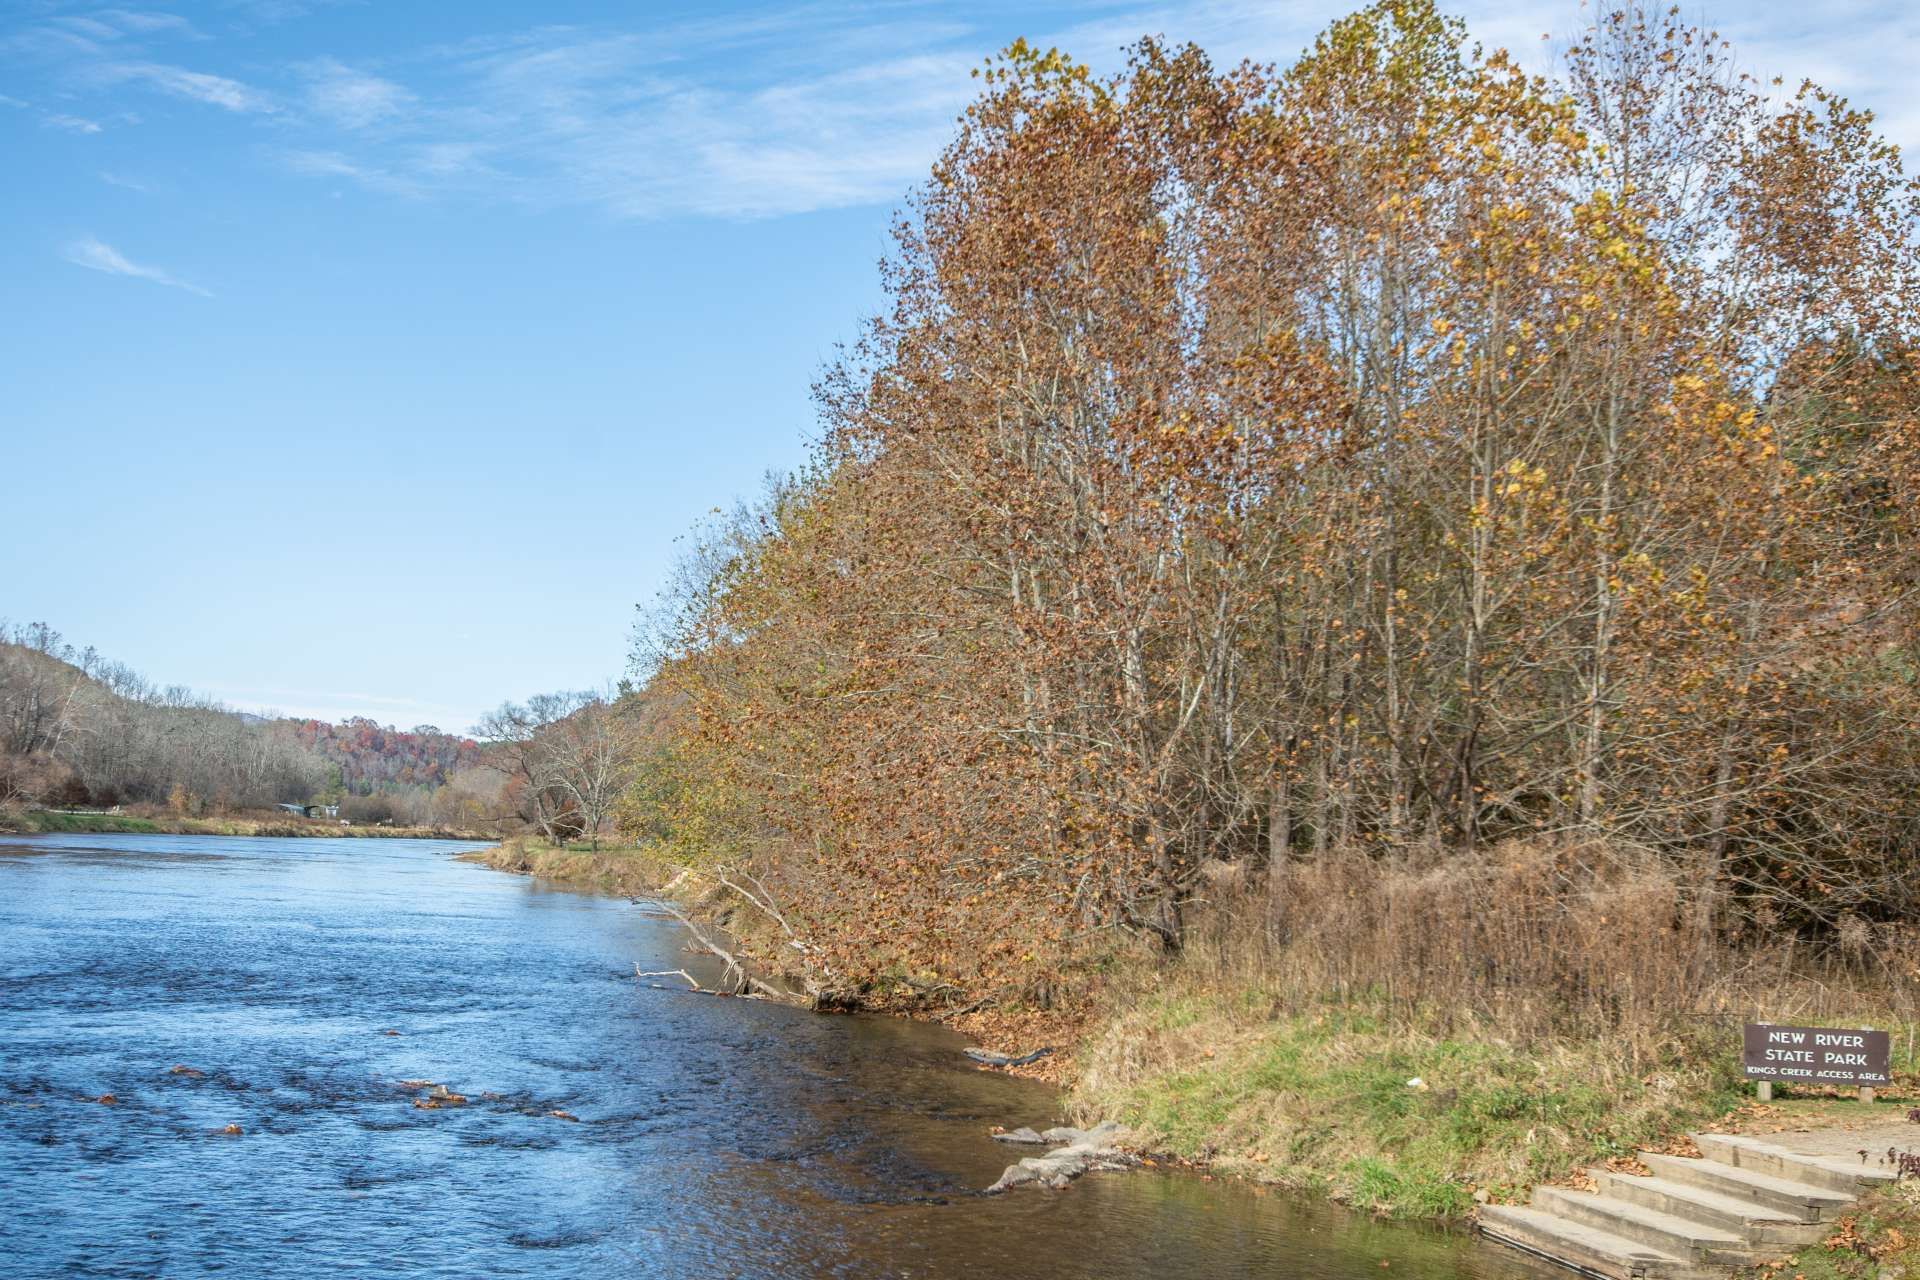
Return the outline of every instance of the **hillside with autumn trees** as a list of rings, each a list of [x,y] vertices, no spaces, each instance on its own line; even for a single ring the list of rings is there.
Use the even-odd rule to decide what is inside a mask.
[[[679,710],[650,753],[627,823],[723,885],[762,932],[757,954],[815,992],[892,1004],[1111,1007],[1118,959],[1141,956],[1159,990],[1206,970],[1273,1018],[1334,1007],[1410,1029],[1479,1018],[1505,1036],[1614,1035],[1622,1080],[1670,1054],[1675,1021],[1818,989],[1911,1010],[1920,860],[1920,378],[1920,191],[1868,113],[1815,86],[1755,82],[1718,37],[1652,8],[1611,13],[1571,43],[1553,79],[1528,74],[1422,0],[1385,0],[1331,26],[1292,67],[1215,67],[1197,47],[1142,40],[1115,76],[1020,44],[989,64],[951,143],[898,219],[882,279],[891,302],[819,382],[822,435],[809,466],[706,529],[636,636],[636,672]],[[1180,1061],[1164,1028],[1093,1064],[1113,1098]]]
[[[337,724],[311,719],[288,722],[292,739],[336,770],[342,791],[367,795],[383,787],[425,787],[430,789],[442,786],[458,771],[478,766],[482,754],[479,744],[470,738],[446,733],[428,724],[404,732],[365,717],[351,717]]]
[[[478,741],[425,725],[404,731],[360,717],[338,723],[243,714],[179,685],[161,686],[91,647],[75,646],[47,623],[12,626],[0,623],[0,807],[148,807],[192,817],[267,809],[283,804],[337,806],[349,821],[481,828],[513,819],[502,799],[507,774],[490,766]]]
[[[179,685],[158,686],[126,665],[68,641],[47,623],[12,626],[0,620],[0,831],[36,821],[22,815],[58,809],[128,809],[139,816],[201,819],[261,814],[282,805],[323,806],[350,825],[534,835],[551,841],[598,840],[635,773],[635,759],[661,716],[660,705],[627,686],[543,694],[487,712],[469,737],[424,724],[404,730],[359,716],[337,722],[239,712]]]

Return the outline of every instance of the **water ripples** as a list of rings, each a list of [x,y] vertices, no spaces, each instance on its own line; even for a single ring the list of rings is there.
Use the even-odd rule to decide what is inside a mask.
[[[1065,1194],[980,1198],[1009,1155],[985,1136],[987,1125],[1049,1122],[1055,1100],[1041,1087],[971,1070],[951,1032],[879,1018],[818,1018],[778,1006],[684,995],[634,982],[631,968],[695,968],[675,925],[641,906],[554,891],[451,859],[459,845],[409,841],[114,836],[0,839],[0,1276],[312,1275],[930,1277],[995,1273],[1067,1277],[1378,1276],[1381,1258],[1414,1275],[1483,1280],[1539,1274],[1518,1259],[1434,1233],[1392,1229],[1240,1188],[1148,1174],[1085,1179]]]

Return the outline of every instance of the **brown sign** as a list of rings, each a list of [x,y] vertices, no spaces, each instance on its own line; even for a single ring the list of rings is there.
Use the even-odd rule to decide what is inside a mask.
[[[1743,1035],[1743,1066],[1746,1077],[1766,1080],[1816,1082],[1847,1085],[1878,1086],[1891,1084],[1889,1073],[1890,1047],[1888,1032],[1878,1030],[1745,1024]]]

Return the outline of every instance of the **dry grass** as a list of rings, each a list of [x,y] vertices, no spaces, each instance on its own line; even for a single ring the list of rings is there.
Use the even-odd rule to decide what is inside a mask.
[[[478,840],[492,837],[468,831],[435,827],[343,825],[319,819],[306,819],[269,811],[196,817],[174,814],[159,806],[132,806],[122,813],[69,812],[39,809],[0,808],[0,831],[27,834],[74,833],[119,833],[321,838],[402,838]]]
[[[663,859],[636,848],[558,847],[519,837],[463,857],[496,869],[530,875],[584,891],[639,897],[658,894],[672,880],[676,869]]]
[[[1914,949],[1894,934],[1871,934],[1871,945],[1819,950],[1772,939],[1729,918],[1726,902],[1648,857],[1589,845],[1511,845],[1437,865],[1342,856],[1216,895],[1178,958],[1135,957],[1115,974],[1106,993],[1113,1013],[1081,1049],[1075,1109],[1124,1119],[1170,1150],[1294,1185],[1319,1186],[1379,1212],[1449,1217],[1470,1210],[1475,1191],[1500,1199],[1722,1115],[1739,1102],[1738,1025],[1745,1018],[1886,1027],[1895,1031],[1897,1070],[1913,1071]]]

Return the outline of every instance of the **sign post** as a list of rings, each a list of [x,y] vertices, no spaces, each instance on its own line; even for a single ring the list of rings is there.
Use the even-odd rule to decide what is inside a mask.
[[[1858,1087],[1862,1102],[1872,1103],[1875,1086],[1890,1085],[1890,1036],[1883,1030],[1783,1026],[1748,1023],[1743,1028],[1743,1070],[1746,1077],[1756,1080],[1759,1101],[1770,1101],[1774,1082],[1828,1083]]]

